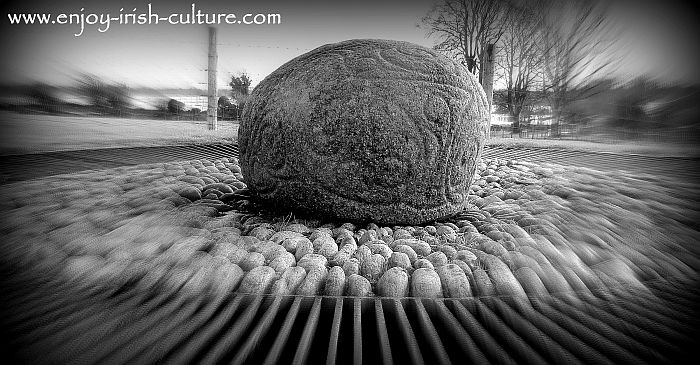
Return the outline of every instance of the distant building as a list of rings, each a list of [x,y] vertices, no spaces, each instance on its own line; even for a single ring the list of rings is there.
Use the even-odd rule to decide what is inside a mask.
[[[511,115],[505,114],[496,114],[492,113],[491,116],[491,125],[494,126],[511,126],[512,124],[513,118]]]
[[[526,123],[530,125],[551,125],[552,123],[552,116],[550,115],[531,115],[526,119]]]
[[[520,122],[523,125],[551,125],[552,121],[552,116],[549,114],[544,115],[542,114],[534,114],[526,117],[521,115]],[[491,126],[512,126],[513,122],[513,116],[506,114],[501,114],[491,113]]]

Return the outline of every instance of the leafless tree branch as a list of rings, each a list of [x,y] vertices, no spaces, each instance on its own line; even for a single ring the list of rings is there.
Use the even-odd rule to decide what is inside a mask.
[[[503,34],[505,25],[510,15],[510,7],[506,1],[480,0],[440,0],[422,20],[422,24],[427,30],[428,36],[435,36],[439,41],[434,48],[454,56],[474,74],[479,76],[479,81],[483,79],[481,63],[484,46],[489,43],[497,43]]]

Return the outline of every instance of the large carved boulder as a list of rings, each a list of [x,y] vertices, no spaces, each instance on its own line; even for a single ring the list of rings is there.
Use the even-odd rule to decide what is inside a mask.
[[[263,80],[254,90],[244,109],[239,131],[240,164],[247,185],[260,199],[284,207],[346,221],[370,221],[386,224],[420,224],[454,213],[464,208],[468,192],[484,143],[489,115],[485,93],[473,76],[462,66],[430,49],[406,42],[379,40],[350,40],[317,48],[286,63]]]

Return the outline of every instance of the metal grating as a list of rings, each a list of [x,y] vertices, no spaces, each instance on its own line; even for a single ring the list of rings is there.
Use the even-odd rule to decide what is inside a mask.
[[[180,161],[198,159],[213,159],[236,156],[239,152],[237,144],[207,144],[205,145],[190,145],[147,147],[113,148],[50,152],[19,155],[1,156],[0,184],[26,180],[51,175],[142,164]],[[694,167],[700,162],[699,158],[659,157],[623,154],[575,151],[541,148],[520,148],[485,146],[483,156],[487,158],[500,158],[524,160],[537,163],[546,162],[585,167],[606,171],[624,170],[689,179],[694,182],[698,181],[700,174]]]
[[[130,362],[180,364],[199,363],[268,364],[307,363],[346,364],[461,364],[468,363],[605,364],[684,363],[698,346],[698,287],[669,281],[648,282],[650,293],[621,287],[588,295],[570,293],[548,297],[532,297],[525,301],[507,297],[484,297],[459,300],[451,299],[318,297],[231,294],[217,298],[138,294],[133,291],[114,293],[81,290],[53,279],[39,280],[15,275],[11,282],[5,282],[1,291],[9,294],[3,305],[3,325],[8,339],[5,343],[20,363],[68,364],[119,363]]]
[[[224,157],[238,156],[238,144],[207,144],[205,145],[183,145],[147,147],[113,148],[62,151],[0,156],[2,167],[0,171],[0,183],[7,183],[32,179],[46,176],[90,170],[95,170],[143,164],[170,162],[199,159],[216,159]]]

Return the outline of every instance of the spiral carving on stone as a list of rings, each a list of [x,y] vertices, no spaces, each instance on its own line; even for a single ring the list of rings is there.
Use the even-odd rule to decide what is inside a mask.
[[[271,74],[257,86],[246,105],[239,131],[242,171],[248,185],[260,198],[288,207],[352,221],[370,220],[386,223],[420,223],[453,213],[463,207],[485,137],[488,114],[483,90],[462,66],[427,48],[404,42],[377,40],[351,40],[318,48],[287,63]]]

